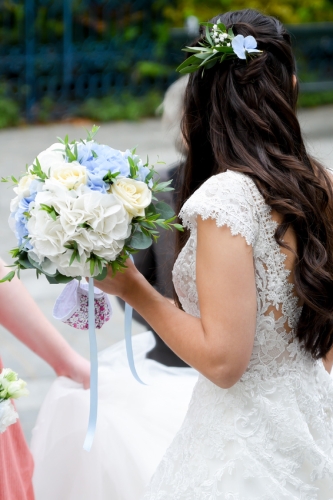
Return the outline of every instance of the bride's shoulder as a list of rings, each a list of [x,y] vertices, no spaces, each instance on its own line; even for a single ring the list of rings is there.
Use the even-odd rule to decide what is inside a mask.
[[[185,226],[192,230],[196,228],[196,219],[199,214],[203,220],[210,218],[215,219],[217,226],[229,225],[233,234],[243,234],[249,244],[253,244],[256,237],[258,222],[258,212],[257,207],[260,195],[253,181],[248,175],[238,172],[228,170],[213,176],[212,176],[201,185],[185,203],[180,213],[180,216]]]

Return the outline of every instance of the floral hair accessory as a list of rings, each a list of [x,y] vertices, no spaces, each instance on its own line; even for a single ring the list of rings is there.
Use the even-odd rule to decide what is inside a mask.
[[[238,58],[244,60],[258,55],[263,52],[257,49],[257,42],[253,36],[234,35],[233,30],[230,28],[227,30],[225,25],[218,20],[216,24],[210,23],[202,23],[206,28],[206,34],[203,41],[198,42],[198,47],[187,47],[181,50],[194,54],[187,58],[176,70],[182,74],[191,73],[202,69],[202,75],[205,68],[210,69],[218,62],[222,63],[225,60]]]

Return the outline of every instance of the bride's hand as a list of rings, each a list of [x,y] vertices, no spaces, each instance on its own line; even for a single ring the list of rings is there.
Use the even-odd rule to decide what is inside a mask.
[[[98,280],[94,280],[94,286],[100,289],[106,293],[111,295],[115,295],[123,299],[127,294],[127,293],[135,284],[140,278],[144,279],[133,263],[129,257],[126,262],[127,268],[122,272],[117,272],[114,276],[110,265],[107,275],[104,280],[100,281]]]

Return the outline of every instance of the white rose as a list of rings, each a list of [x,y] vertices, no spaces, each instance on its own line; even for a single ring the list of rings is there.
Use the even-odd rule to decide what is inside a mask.
[[[69,190],[76,189],[81,185],[87,185],[87,168],[76,161],[72,162],[53,166],[50,171],[50,181],[57,184],[61,185]]]
[[[23,176],[19,181],[17,186],[14,188],[14,192],[18,195],[18,200],[20,200],[23,198],[30,196],[30,187],[32,182],[36,179],[37,179],[37,176],[30,173],[27,173],[29,174]]]
[[[125,208],[131,216],[144,216],[145,212],[144,210],[151,202],[152,194],[146,183],[128,178],[117,178],[111,186],[111,193],[115,195],[124,205]]]
[[[7,428],[9,426],[13,424],[17,421],[18,417],[18,415],[13,405],[10,400],[7,400],[0,402],[0,433],[3,433]]]

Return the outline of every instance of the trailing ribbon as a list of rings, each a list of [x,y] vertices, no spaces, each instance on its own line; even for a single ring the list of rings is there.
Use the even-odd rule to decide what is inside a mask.
[[[88,311],[89,340],[90,346],[90,358],[91,362],[90,383],[90,410],[88,427],[83,447],[83,450],[90,451],[93,441],[96,429],[98,404],[98,359],[97,344],[95,332],[95,314],[94,291],[94,283],[93,278],[89,278]],[[125,341],[127,358],[130,369],[133,376],[138,382],[145,385],[138,375],[135,367],[132,342],[132,324],[133,308],[125,302]],[[129,257],[133,262],[133,256]]]
[[[137,373],[135,366],[133,353],[132,338],[132,324],[133,308],[129,304],[125,303],[125,337],[126,351],[128,363],[132,374],[135,379],[141,384],[146,385],[140,378]],[[132,255],[130,255],[130,259],[134,262]]]
[[[94,283],[93,278],[89,278],[88,313],[89,338],[90,348],[90,359],[91,363],[90,380],[90,410],[88,427],[83,447],[83,450],[90,451],[93,441],[95,433],[97,420],[98,398],[98,363],[97,342],[95,332],[95,315],[94,292]]]

